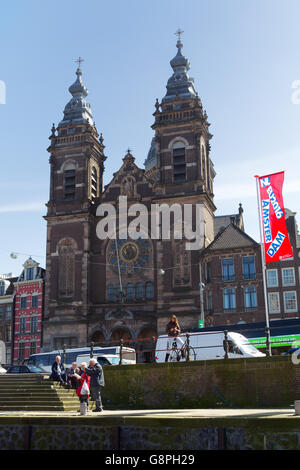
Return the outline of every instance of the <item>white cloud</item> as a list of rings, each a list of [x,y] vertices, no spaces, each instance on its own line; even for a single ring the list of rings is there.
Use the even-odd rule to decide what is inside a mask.
[[[41,202],[30,202],[32,203],[14,204],[0,206],[0,213],[22,212],[36,212],[45,211],[45,204]]]

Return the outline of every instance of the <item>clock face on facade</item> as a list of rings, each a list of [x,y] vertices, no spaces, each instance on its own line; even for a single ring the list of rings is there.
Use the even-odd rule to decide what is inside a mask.
[[[146,239],[130,240],[127,239],[123,240],[118,238],[110,242],[107,252],[107,261],[110,267],[114,272],[118,272],[118,267],[120,265],[120,270],[122,274],[130,274],[139,273],[144,268],[148,267],[152,254],[152,250],[150,241]],[[119,265],[118,264],[118,258],[119,260]]]

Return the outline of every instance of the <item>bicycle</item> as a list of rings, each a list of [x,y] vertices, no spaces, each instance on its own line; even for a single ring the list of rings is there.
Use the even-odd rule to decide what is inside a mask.
[[[180,349],[177,347],[177,342],[175,337],[172,344],[172,348],[168,359],[169,362],[178,362],[182,359],[180,358],[187,360],[188,354],[188,350],[189,352],[189,356],[188,360],[191,361],[196,360],[196,353],[193,347],[189,346],[188,345],[186,340],[183,345]]]

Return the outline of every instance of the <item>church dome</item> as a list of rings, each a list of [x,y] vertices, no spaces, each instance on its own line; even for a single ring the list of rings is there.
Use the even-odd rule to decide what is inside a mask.
[[[170,64],[173,69],[173,75],[169,79],[167,85],[167,93],[161,102],[166,102],[171,101],[178,98],[195,98],[197,95],[193,84],[194,80],[188,75],[188,71],[190,66],[188,59],[182,54],[183,45],[180,39],[178,39],[176,46],[178,50],[176,55],[170,62]]]
[[[85,99],[88,94],[88,91],[82,81],[82,72],[79,65],[76,71],[77,78],[75,82],[69,87],[69,92],[71,93],[72,97],[65,107],[64,112],[64,116],[63,120],[59,123],[58,127],[62,127],[70,123],[70,122],[79,123],[81,122],[86,123],[93,125],[93,119],[90,104],[87,103]]]
[[[146,171],[155,166],[156,166],[157,162],[156,145],[155,141],[155,137],[153,137],[147,157],[144,163]]]

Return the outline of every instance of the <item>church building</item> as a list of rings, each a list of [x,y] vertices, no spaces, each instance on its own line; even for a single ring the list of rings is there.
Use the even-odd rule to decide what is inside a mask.
[[[92,340],[96,344],[111,344],[122,339],[149,338],[163,333],[172,313],[177,315],[183,330],[197,328],[200,317],[199,278],[200,250],[191,251],[185,250],[185,240],[171,236],[169,240],[146,238],[133,239],[121,237],[116,224],[116,239],[101,240],[97,235],[97,225],[100,219],[96,211],[101,203],[116,205],[120,196],[126,196],[129,209],[133,204],[143,204],[148,210],[149,219],[153,204],[201,205],[202,210],[203,248],[207,247],[215,240],[214,215],[215,210],[213,188],[215,172],[210,153],[210,139],[208,116],[195,89],[193,80],[189,75],[189,61],[182,53],[183,45],[178,33],[177,53],[170,63],[173,72],[167,83],[165,97],[155,102],[152,143],[143,168],[138,167],[130,150],[120,162],[120,167],[108,185],[102,187],[106,158],[103,137],[95,127],[90,105],[86,101],[88,92],[83,82],[80,61],[76,73],[77,78],[68,90],[72,96],[65,108],[63,118],[56,127],[53,123],[48,150],[50,155],[50,196],[47,205],[47,238],[45,308],[43,327],[43,350],[89,345]],[[172,217],[172,226],[177,225],[176,217]]]

